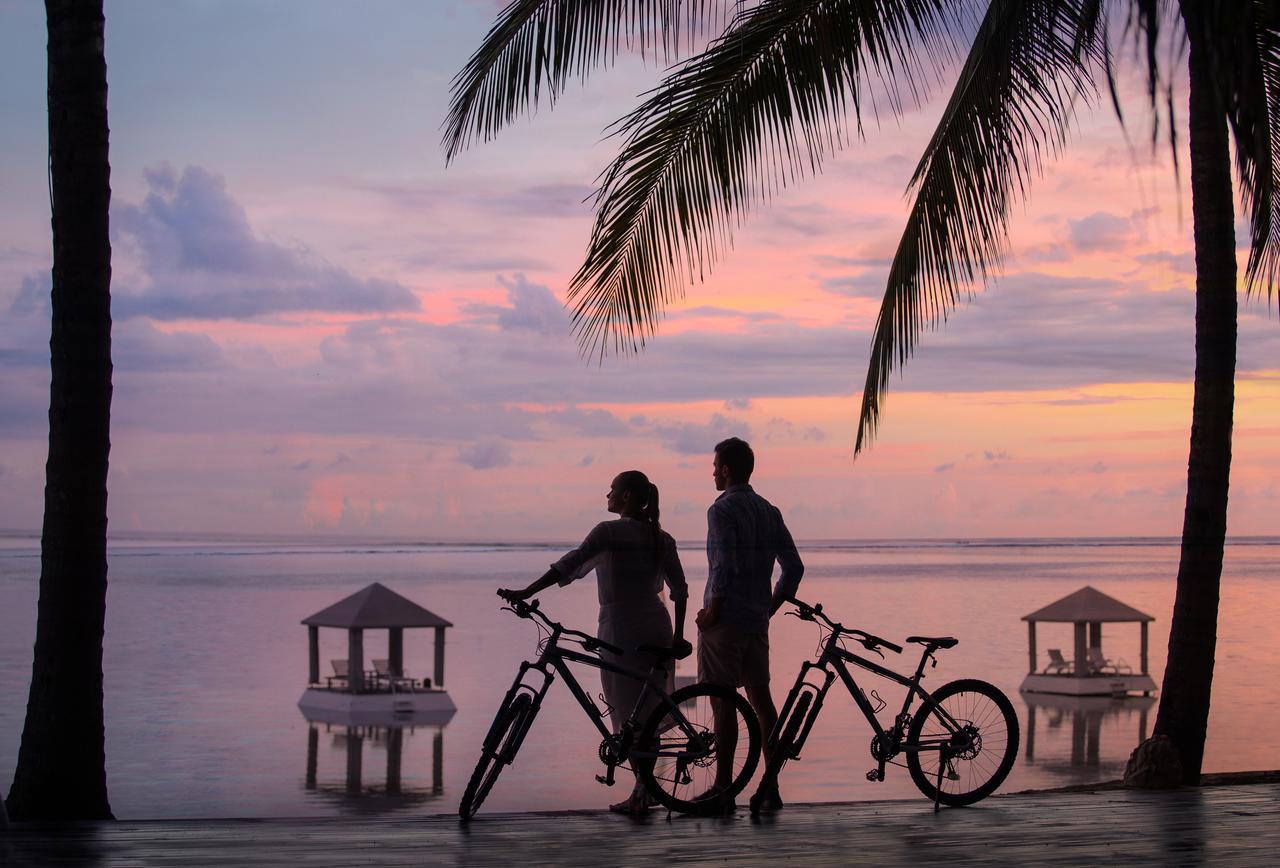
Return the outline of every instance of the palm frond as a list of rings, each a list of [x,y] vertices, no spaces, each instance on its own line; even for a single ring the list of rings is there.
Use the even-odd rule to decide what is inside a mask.
[[[1131,40],[1136,53],[1141,55],[1147,78],[1147,94],[1152,114],[1151,145],[1153,149],[1159,144],[1162,108],[1176,176],[1179,172],[1177,119],[1173,98],[1173,80],[1162,75],[1159,53],[1162,36],[1167,25],[1179,21],[1169,0],[1129,0],[1124,35]],[[1185,48],[1185,40],[1175,37],[1168,42],[1170,51],[1180,54]],[[1169,69],[1178,67],[1178,56],[1170,56],[1168,64]]]
[[[693,281],[703,279],[750,208],[800,176],[816,173],[825,158],[847,141],[849,109],[860,132],[863,112],[880,95],[889,111],[899,112],[904,98],[924,87],[915,69],[941,63],[950,46],[948,0],[768,0],[739,13],[722,37],[671,73],[614,131],[625,140],[618,157],[601,176],[596,198],[597,213],[587,255],[570,286],[575,331],[585,354],[637,351],[651,335],[667,303]]]
[[[1246,285],[1250,291],[1264,288],[1270,297],[1280,273],[1280,10],[1274,0],[1231,0],[1210,4],[1204,22],[1206,44],[1210,46],[1210,60],[1234,140],[1241,195],[1250,218],[1250,253],[1246,269]]]
[[[553,106],[572,75],[584,79],[595,68],[612,63],[622,50],[637,50],[643,57],[651,53],[667,63],[680,54],[682,33],[688,46],[706,32],[717,32],[728,17],[727,10],[744,0],[513,0],[500,15],[473,56],[452,81],[450,107],[444,126],[443,144],[448,162],[477,138],[487,141],[519,114],[537,105],[543,93]]]
[[[1025,197],[1029,181],[1041,173],[1045,155],[1056,155],[1066,141],[1077,100],[1096,97],[1095,70],[1108,68],[1103,0],[992,0],[945,112],[914,174],[911,185],[916,197],[892,264],[875,328],[855,447],[855,455],[874,435],[890,372],[910,358],[924,325],[936,327],[956,305],[958,295],[979,280],[985,282],[999,264],[1005,249],[1010,208],[1016,198]]]

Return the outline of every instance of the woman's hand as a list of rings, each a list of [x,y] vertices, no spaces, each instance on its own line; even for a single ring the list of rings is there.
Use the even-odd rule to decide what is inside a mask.
[[[561,574],[553,567],[541,577],[525,588],[520,590],[506,589],[499,589],[497,593],[501,596],[516,601],[523,601],[556,584],[561,578]]]

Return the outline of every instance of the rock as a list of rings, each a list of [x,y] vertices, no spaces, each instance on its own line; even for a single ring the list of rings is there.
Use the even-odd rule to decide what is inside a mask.
[[[1183,779],[1183,768],[1177,751],[1171,739],[1164,735],[1155,735],[1140,744],[1132,753],[1127,763],[1124,775],[1124,782],[1126,786],[1149,789],[1168,789],[1180,786]]]

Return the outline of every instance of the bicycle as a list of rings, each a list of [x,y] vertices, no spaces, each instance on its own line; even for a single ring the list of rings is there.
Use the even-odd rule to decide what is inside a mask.
[[[894,758],[904,754],[913,784],[939,809],[939,805],[960,806],[975,803],[995,791],[1006,778],[1016,758],[1020,734],[1018,720],[1012,704],[1001,691],[987,682],[971,679],[953,681],[930,693],[919,686],[927,663],[937,666],[936,652],[959,644],[957,638],[911,636],[905,641],[923,645],[922,657],[911,679],[848,650],[842,643],[848,638],[884,659],[882,648],[901,655],[903,647],[863,631],[842,626],[824,614],[821,604],[809,605],[797,599],[788,600],[798,610],[786,613],[819,624],[827,633],[816,662],[805,660],[768,740],[769,758],[761,784],[750,802],[752,814],[758,814],[764,795],[776,787],[778,777],[786,761],[798,759],[828,691],[838,675],[874,732],[869,751],[878,765],[866,773],[868,781],[883,782],[887,765],[903,765]],[[908,688],[902,707],[889,727],[883,727],[876,716],[887,704],[873,689],[870,698],[857,684],[846,665],[850,663]],[[921,704],[913,715],[909,710],[917,697]]]
[[[691,684],[669,694],[654,682],[656,673],[664,681],[668,663],[689,655],[689,646],[679,649],[643,645],[637,650],[654,658],[648,674],[627,670],[600,657],[598,651],[622,656],[624,650],[596,637],[570,629],[546,617],[536,601],[530,603],[499,593],[509,605],[502,608],[521,618],[534,620],[547,635],[539,642],[537,660],[522,662],[484,740],[481,755],[458,808],[463,822],[473,818],[504,767],[512,764],[557,674],[563,678],[571,693],[603,738],[597,754],[607,770],[595,780],[612,787],[616,768],[631,762],[647,792],[667,809],[684,813],[711,813],[745,789],[758,764],[762,740],[758,722],[746,699],[730,688],[706,684]],[[616,734],[603,723],[608,710],[600,710],[569,669],[569,661],[643,681],[640,697]],[[732,762],[733,782],[727,789],[704,798],[713,789],[719,760],[711,701],[729,703],[737,723],[738,737]],[[638,717],[655,696],[657,704],[642,723]],[[567,641],[581,645],[583,652],[561,645]],[[542,675],[540,683],[530,673]]]

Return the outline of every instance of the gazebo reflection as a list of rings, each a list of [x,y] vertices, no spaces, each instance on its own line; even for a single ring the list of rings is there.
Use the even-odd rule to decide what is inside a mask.
[[[330,714],[321,719],[308,714],[306,771],[304,789],[316,793],[347,813],[378,814],[403,811],[439,798],[443,793],[443,731],[455,712],[451,711],[388,716],[374,721],[364,714],[359,721],[335,719]],[[430,737],[430,769],[421,777],[412,770],[406,778],[403,767],[406,754],[425,753],[421,740]],[[321,748],[327,742],[329,756],[338,755],[345,764],[345,774],[338,778],[332,771],[332,759],[321,759]],[[370,782],[366,783],[366,765],[379,751],[385,754],[385,761],[369,769]],[[383,772],[382,784],[375,783],[378,765]],[[327,774],[321,774],[326,765],[331,771]]]
[[[1024,760],[1029,765],[1035,765],[1043,771],[1062,776],[1075,784],[1119,776],[1132,750],[1147,738],[1150,712],[1157,700],[1152,696],[1107,697],[1099,696],[1069,696],[1023,692],[1022,697],[1027,706],[1026,723],[1024,730]],[[1104,731],[1111,743],[1104,745]]]

